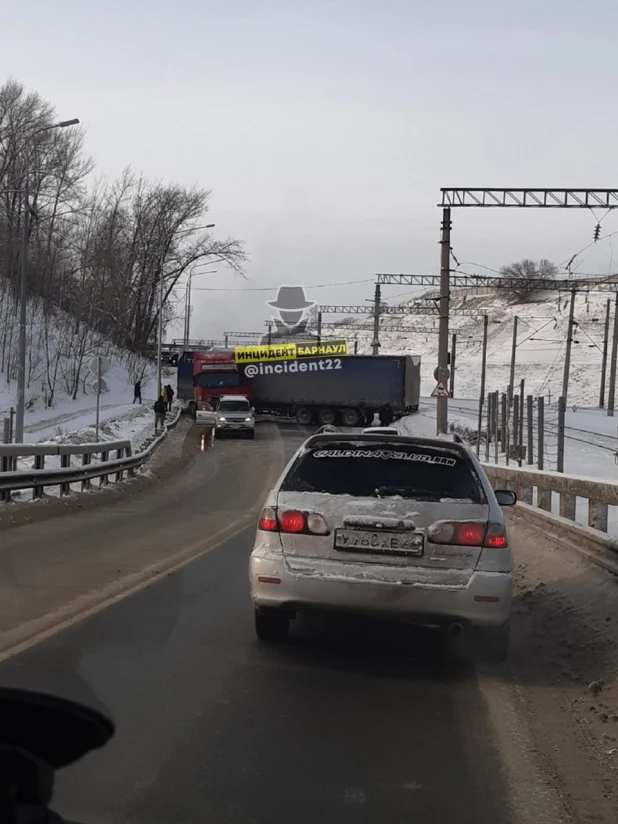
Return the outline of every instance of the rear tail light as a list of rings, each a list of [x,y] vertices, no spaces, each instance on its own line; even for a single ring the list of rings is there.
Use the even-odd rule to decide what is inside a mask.
[[[485,539],[484,546],[490,548],[504,548],[508,546],[508,537],[506,529],[504,525],[499,523],[490,523],[488,526],[487,533]]]
[[[305,531],[305,515],[303,512],[296,510],[285,510],[279,514],[279,523],[281,532],[290,533],[301,533]]]
[[[482,546],[487,524],[480,522],[455,522],[441,521],[434,524],[430,527],[427,534],[428,540],[434,543],[443,544],[471,546]]]
[[[283,510],[278,512],[275,507],[265,507],[262,511],[258,525],[258,529],[265,531],[295,534],[328,535],[329,529],[327,522],[321,514],[313,512],[305,512],[297,510]]]
[[[488,524],[476,521],[464,522],[453,522],[441,521],[430,526],[427,533],[427,537],[430,542],[439,544],[494,548],[504,548],[508,546],[508,538],[504,525],[497,523]]]
[[[265,531],[275,532],[279,531],[279,527],[277,519],[276,509],[272,507],[265,507],[262,511],[259,521],[258,526],[259,529]]]

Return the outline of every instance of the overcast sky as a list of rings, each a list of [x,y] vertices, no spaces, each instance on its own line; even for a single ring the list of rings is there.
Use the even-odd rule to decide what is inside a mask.
[[[237,289],[300,283],[318,301],[358,303],[372,294],[371,282],[311,291],[311,285],[369,279],[376,272],[435,273],[438,267],[439,189],[443,186],[618,186],[615,44],[618,20],[618,3],[604,0],[589,6],[577,0],[262,0],[27,0],[19,3],[6,4],[0,60],[2,79],[13,77],[54,103],[60,117],[80,117],[99,172],[114,177],[128,164],[150,177],[213,189],[211,217],[220,235],[245,238],[250,259],[245,283],[224,272],[198,279],[201,286]],[[591,240],[594,226],[603,213],[458,210],[454,215],[453,248],[459,261],[472,261],[493,268],[525,256],[564,262]],[[261,329],[274,293],[195,290],[192,334],[210,337],[229,331]],[[610,238],[579,263],[581,272],[615,272]],[[618,214],[603,219],[603,234],[618,230]],[[384,296],[402,294],[402,287],[388,287]]]

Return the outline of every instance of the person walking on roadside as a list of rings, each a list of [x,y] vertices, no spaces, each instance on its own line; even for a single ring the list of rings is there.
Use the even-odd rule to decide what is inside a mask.
[[[133,405],[137,400],[140,404],[142,403],[141,386],[141,380],[138,379],[134,385],[134,394]]]
[[[387,427],[391,425],[394,419],[394,414],[391,406],[388,402],[379,408],[379,414],[380,426]]]
[[[171,411],[172,409],[172,405],[174,397],[174,391],[171,385],[168,384],[165,388],[167,404],[168,406],[168,410]]]
[[[164,431],[165,425],[166,403],[163,399],[163,397],[159,397],[155,402],[154,406],[155,418],[155,434],[160,427],[161,431]]]

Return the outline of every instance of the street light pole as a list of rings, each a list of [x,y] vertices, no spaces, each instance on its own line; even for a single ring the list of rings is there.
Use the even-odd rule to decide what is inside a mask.
[[[159,289],[158,312],[157,358],[157,399],[161,396],[162,388],[162,356],[163,334],[164,283],[163,269],[166,251],[166,242],[161,251],[159,262]],[[207,225],[189,228],[175,233],[178,234],[206,229],[215,228],[215,223]],[[172,235],[167,240],[171,239]]]
[[[185,348],[189,346],[190,336],[190,326],[192,305],[191,301],[192,293],[192,279],[196,268],[198,268],[199,264],[190,268],[186,286],[185,305],[184,334],[183,340]],[[217,270],[210,270],[205,272],[197,272],[197,276],[217,273]]]
[[[23,443],[24,435],[25,401],[26,367],[26,334],[27,312],[28,239],[29,211],[29,147],[26,143],[23,194],[23,205],[20,272],[20,301],[19,322],[17,396],[15,423],[15,443]],[[30,135],[26,137],[27,141],[42,132],[57,128],[63,128],[78,124],[80,119],[75,119],[64,121],[37,129]]]

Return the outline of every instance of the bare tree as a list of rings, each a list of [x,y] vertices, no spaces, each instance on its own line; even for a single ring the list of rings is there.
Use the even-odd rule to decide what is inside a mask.
[[[547,259],[534,260],[524,259],[501,268],[500,273],[504,278],[508,278],[512,283],[511,292],[521,301],[532,300],[537,293],[543,290],[542,281],[554,279],[558,272],[557,266]]]

